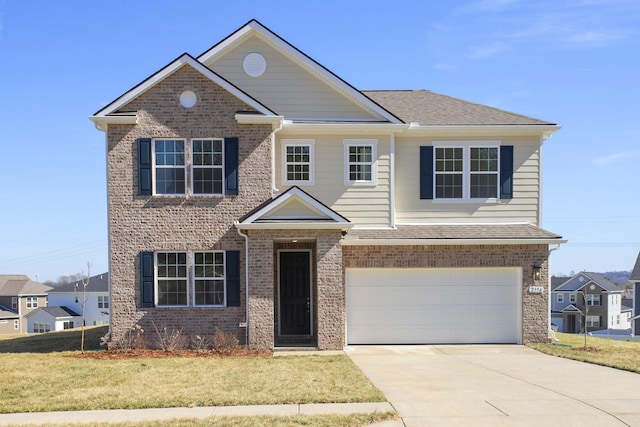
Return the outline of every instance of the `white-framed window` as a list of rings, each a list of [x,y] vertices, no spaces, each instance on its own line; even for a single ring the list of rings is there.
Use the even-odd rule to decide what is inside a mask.
[[[183,252],[156,252],[156,297],[158,306],[188,306],[188,292],[187,285],[188,281],[187,272],[187,253]]]
[[[222,306],[226,305],[225,296],[224,252],[194,252],[193,275],[193,298],[195,306]]]
[[[600,316],[588,315],[586,321],[587,322],[587,326],[592,327],[599,327],[600,325]]]
[[[569,295],[569,299],[570,303],[576,303],[577,300],[576,295],[577,294],[573,293]]]
[[[153,172],[154,190],[154,194],[159,195],[182,195],[186,194],[186,166],[185,143],[185,139],[152,139],[152,146]]]
[[[220,138],[210,138],[208,139],[195,139],[191,140],[191,190],[193,195],[223,195],[223,179],[224,173],[223,169],[224,161],[224,140]]]
[[[601,304],[601,295],[599,294],[587,294],[586,299],[588,307],[589,306],[600,306]]]
[[[34,333],[45,333],[50,332],[51,326],[50,328],[50,324],[46,323],[36,322],[34,324]]]
[[[17,310],[18,304],[18,298],[16,297],[12,297],[11,302],[12,308],[13,310]]]
[[[203,251],[201,252],[156,252],[155,256],[156,260],[156,306],[161,307],[198,306],[215,306],[222,307],[226,305],[225,279],[225,257],[223,251]]]
[[[315,181],[315,139],[281,139],[282,151],[282,180],[284,184],[291,185],[314,185]]]
[[[18,319],[14,319],[14,330],[18,330],[19,328],[19,321]]]
[[[98,301],[98,308],[107,309],[109,308],[109,300],[108,296],[102,296],[100,295],[97,297]]]
[[[564,301],[564,294],[556,294],[556,299],[557,303],[563,303]]]
[[[495,200],[499,199],[500,141],[433,141],[434,153],[433,157],[435,174],[434,181],[434,199],[449,200]]]
[[[38,301],[37,297],[32,297],[34,296],[30,297],[26,297],[26,308],[30,309],[37,308],[38,306]]]
[[[64,330],[69,329],[73,329],[74,327],[74,322],[73,320],[63,321],[63,328]]]
[[[377,139],[343,139],[344,147],[345,169],[345,185],[349,186],[354,185],[375,185],[377,182]]]

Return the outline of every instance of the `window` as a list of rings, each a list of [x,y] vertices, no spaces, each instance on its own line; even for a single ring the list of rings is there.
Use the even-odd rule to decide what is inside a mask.
[[[220,252],[196,252],[194,255],[194,305],[199,306],[221,306],[225,304],[224,280],[224,253]]]
[[[240,307],[240,250],[224,251],[178,252],[141,252],[140,257],[141,279],[141,290],[140,301],[142,307],[182,307],[186,306],[203,307],[207,306],[228,307]]]
[[[600,317],[598,316],[594,316],[588,315],[587,318],[587,326],[592,327],[599,327],[600,325]]]
[[[100,296],[99,294],[98,299],[98,308],[108,309],[109,307],[109,301],[108,296]]]
[[[191,195],[204,196],[238,195],[238,165],[239,159],[238,138],[204,138],[192,139],[188,145],[186,139],[138,138],[138,195],[179,196],[187,197]]]
[[[63,330],[70,329],[74,328],[74,322],[71,320],[67,321],[64,321],[63,324]]]
[[[174,139],[157,139],[153,141],[153,151],[155,183],[155,194],[168,195],[185,194],[186,190],[186,173],[185,150],[185,141]]]
[[[223,195],[223,139],[195,139],[191,141],[192,187],[193,194],[212,195]]]
[[[18,298],[16,297],[12,297],[11,301],[12,307],[13,310],[17,310],[17,304]]]
[[[575,294],[570,294],[569,297],[570,303],[576,303],[576,294],[574,293]]]
[[[50,332],[50,325],[47,323],[34,322],[34,333],[43,333]]]
[[[156,254],[157,276],[156,286],[157,288],[157,304],[160,306],[187,306],[187,268],[186,253],[174,252],[161,252]]]
[[[284,139],[280,142],[282,143],[283,183],[293,185],[313,185],[315,177],[314,162],[314,149],[315,141],[311,139]]]
[[[38,302],[37,297],[26,297],[26,308],[30,309],[33,308],[37,308],[38,306]]]
[[[564,301],[564,294],[557,294],[556,297],[557,303],[563,303]]]
[[[14,321],[14,330],[18,330],[19,328],[19,321],[20,320],[16,319]]]
[[[600,306],[601,304],[601,295],[599,294],[587,294],[586,297],[587,305],[590,306]]]
[[[496,142],[474,142],[455,146],[449,143],[434,143],[435,199],[498,199],[499,167],[499,148]],[[476,146],[476,144],[488,145],[493,143],[493,146]]]
[[[345,185],[372,185],[376,184],[376,165],[377,153],[376,155],[377,140],[359,139],[344,139],[345,153]]]

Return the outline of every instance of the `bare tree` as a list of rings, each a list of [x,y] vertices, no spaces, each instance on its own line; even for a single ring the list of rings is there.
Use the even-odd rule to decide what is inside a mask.
[[[85,327],[85,307],[87,300],[86,293],[86,289],[90,281],[90,274],[91,264],[87,261],[87,271],[86,276],[82,270],[80,274],[82,278],[81,282],[76,282],[74,286],[76,292],[79,284],[83,285],[82,286],[82,298],[80,299],[81,309],[81,352],[84,353]]]

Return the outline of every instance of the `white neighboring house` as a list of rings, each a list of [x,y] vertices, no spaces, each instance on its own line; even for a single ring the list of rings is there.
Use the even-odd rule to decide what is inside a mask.
[[[633,294],[632,301],[633,301],[632,308],[632,316],[631,320],[632,330],[632,335],[635,336],[640,335],[640,253],[639,253],[634,267],[630,276],[630,280],[632,283]]]
[[[108,281],[108,273],[103,273],[90,278],[87,286],[84,290],[84,297],[85,303],[84,308],[85,326],[90,326],[108,324],[109,320],[109,309],[110,303]],[[82,281],[77,281],[66,285],[56,287],[48,292],[49,307],[59,307],[66,308],[82,316],[83,286]],[[81,323],[76,326],[81,326]]]
[[[57,331],[75,328],[82,326],[82,319],[81,315],[66,307],[50,306],[46,307],[41,307],[27,314],[25,317],[27,321],[27,333],[44,333],[52,331]]]

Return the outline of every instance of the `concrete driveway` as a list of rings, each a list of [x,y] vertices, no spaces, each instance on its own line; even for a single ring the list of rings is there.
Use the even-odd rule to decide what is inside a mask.
[[[346,352],[365,374],[385,395],[401,416],[405,426],[623,426],[640,426],[640,375],[604,367],[544,355],[526,347],[514,345],[432,345],[428,346],[351,346]]]

